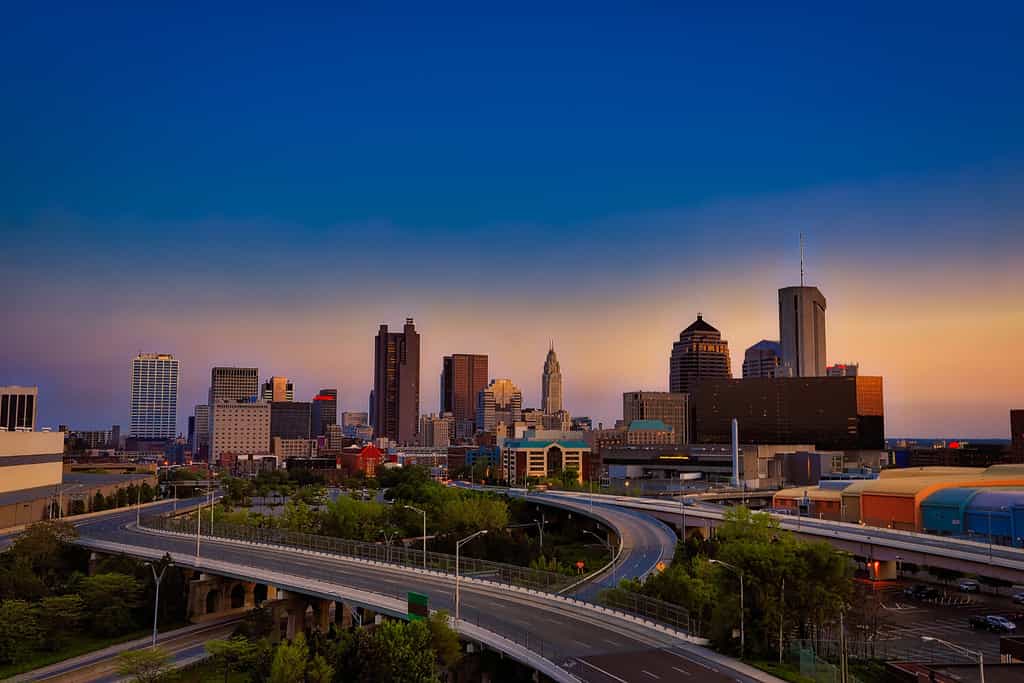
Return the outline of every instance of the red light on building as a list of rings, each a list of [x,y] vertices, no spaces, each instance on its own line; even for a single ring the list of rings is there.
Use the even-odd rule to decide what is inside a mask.
[[[953,441],[949,443],[949,448],[954,449],[959,449],[961,444],[957,441]]]
[[[336,397],[327,395],[316,395],[313,400],[318,401],[331,401],[336,400]]]

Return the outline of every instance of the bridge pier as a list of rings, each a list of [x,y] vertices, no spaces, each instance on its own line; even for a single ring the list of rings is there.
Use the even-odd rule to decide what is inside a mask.
[[[353,617],[351,608],[346,604],[342,602],[337,602],[335,606],[335,624],[339,625],[342,629],[348,629],[352,627]]]
[[[867,562],[871,580],[895,580],[898,578],[897,573],[897,560],[876,560]]]

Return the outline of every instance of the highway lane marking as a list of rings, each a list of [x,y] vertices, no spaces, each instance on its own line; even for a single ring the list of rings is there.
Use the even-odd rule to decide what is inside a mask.
[[[656,679],[660,679],[660,676],[658,676],[646,670],[641,670],[641,672],[652,678]]]
[[[687,676],[691,676],[693,674],[690,672],[685,670],[678,667],[673,666],[672,669],[678,672]]]
[[[583,647],[588,649],[592,649],[592,646],[584,642],[574,639],[569,639],[573,642]]]
[[[620,682],[621,683],[629,683],[628,681],[597,666],[593,664],[582,659],[577,659],[577,661],[603,674],[608,677]]]
[[[613,641],[608,639],[602,639],[604,642],[616,647],[620,645],[617,641]]]

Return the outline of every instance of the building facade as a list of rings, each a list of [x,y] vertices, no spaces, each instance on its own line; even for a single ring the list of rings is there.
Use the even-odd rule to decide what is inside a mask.
[[[207,459],[209,450],[210,422],[210,413],[208,404],[197,404],[194,408],[195,427],[194,434],[194,441],[191,445],[194,456],[203,459]]]
[[[794,377],[812,377],[825,376],[826,362],[825,298],[817,287],[799,286],[778,289],[779,308],[780,343],[782,348],[782,366],[786,375]]]
[[[444,357],[440,385],[440,412],[453,414],[456,425],[456,437],[460,439],[471,438],[476,429],[478,401],[479,393],[487,386],[488,376],[488,356],[479,354],[454,354]]]
[[[547,354],[542,373],[542,398],[541,409],[545,415],[552,415],[563,410],[563,386],[560,365],[552,343]]]
[[[132,362],[130,421],[130,436],[149,439],[170,439],[177,435],[177,410],[179,369],[179,361],[169,354],[155,353],[144,353],[135,357]]]
[[[0,430],[0,493],[8,493],[46,487],[55,487],[62,482],[63,435],[61,432],[37,432]]]
[[[687,393],[694,382],[703,378],[724,379],[731,378],[731,363],[727,341],[722,340],[720,331],[703,320],[699,313],[697,319],[680,333],[679,340],[674,343],[670,358],[670,376],[669,381],[670,393]]]
[[[270,404],[262,401],[244,402],[222,399],[212,405],[213,429],[211,437],[211,462],[220,463],[224,454],[237,455],[251,455],[268,454],[270,450],[270,439],[271,409]]]
[[[780,342],[769,340],[762,340],[750,347],[745,352],[742,373],[743,378],[773,377],[780,376],[780,370],[782,363],[782,348]]]
[[[268,402],[281,402],[294,400],[294,391],[293,384],[285,377],[272,376],[263,383],[261,391],[261,399]]]
[[[457,430],[457,424],[454,416],[450,411],[439,415],[435,414],[421,415],[419,423],[419,441],[421,446],[441,448],[446,448],[455,441]]]
[[[345,411],[341,413],[341,423],[343,427],[356,427],[368,425],[370,424],[368,414],[367,412]]]
[[[389,332],[386,324],[381,325],[375,340],[373,432],[377,438],[386,438],[401,444],[413,444],[416,439],[419,412],[420,348],[420,335],[416,332],[413,318],[407,318],[402,332]]]
[[[480,431],[493,432],[498,423],[503,423],[510,428],[516,423],[522,421],[522,392],[510,379],[500,378],[494,380],[477,394],[477,417],[476,428]]]
[[[330,426],[337,424],[337,418],[338,392],[336,388],[322,388],[318,394],[311,400],[311,422],[310,433],[312,437],[323,436],[327,434]]]
[[[882,377],[857,376],[859,377],[767,378],[736,380],[702,380],[696,383],[691,395],[695,443],[729,443],[731,439],[731,420],[737,418],[739,425],[739,437],[744,444],[812,444],[820,451],[879,450],[885,449]]]
[[[244,400],[248,401],[256,398],[259,394],[258,369],[246,367],[212,367],[211,372],[211,381],[209,395],[209,405],[224,400],[235,401]]]
[[[853,377],[858,376],[859,364],[837,364],[831,365],[826,368],[826,376],[833,377]]]
[[[1015,462],[1024,462],[1024,409],[1015,409],[1010,411],[1011,447],[1011,454]]]
[[[315,440],[309,439],[297,438],[293,439],[274,436],[271,440],[271,453],[276,456],[278,460],[283,461],[289,458],[311,458],[317,455],[317,446]]]
[[[30,387],[9,385],[0,387],[0,431],[35,431],[36,427],[38,404],[38,387]]]
[[[280,401],[269,402],[270,408],[270,438],[277,437],[288,440],[299,439],[309,439],[311,428],[311,402]]]
[[[660,420],[670,427],[674,432],[676,443],[683,444],[689,442],[689,395],[684,393],[636,391],[623,393],[623,422],[628,426],[635,420]]]
[[[626,444],[632,446],[655,445],[673,445],[679,443],[673,429],[662,421],[644,419],[631,421],[626,431]]]
[[[560,476],[561,472],[574,471],[579,482],[584,481],[584,472],[590,452],[590,446],[583,441],[573,440],[554,440],[539,438],[537,439],[507,440],[502,447],[502,469],[504,479],[512,485],[524,484],[528,479],[542,479]]]

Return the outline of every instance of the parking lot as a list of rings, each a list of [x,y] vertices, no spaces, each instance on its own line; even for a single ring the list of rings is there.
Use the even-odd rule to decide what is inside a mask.
[[[877,631],[873,638],[887,653],[886,658],[905,658],[910,661],[950,661],[958,657],[939,644],[921,641],[922,635],[944,640],[984,653],[987,662],[998,662],[1000,633],[971,629],[967,623],[972,616],[1000,615],[1018,623],[1017,633],[1024,633],[1024,606],[1014,604],[1009,596],[999,596],[983,593],[960,593],[955,586],[938,589],[946,594],[943,599],[923,601],[909,598],[904,595],[904,588],[915,584],[911,582],[888,582],[874,589],[879,605]],[[967,604],[939,604],[962,602]]]

